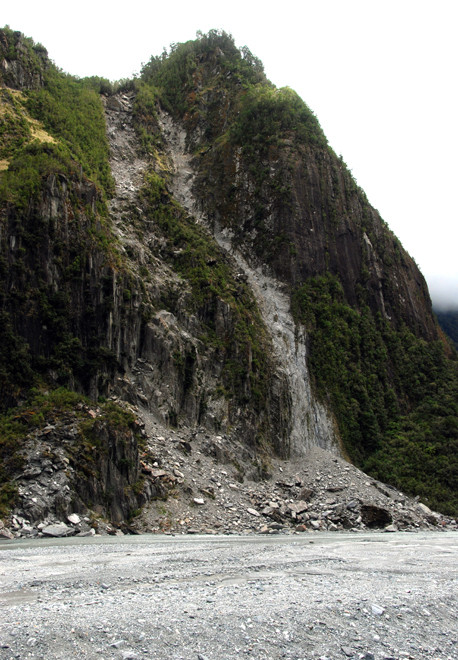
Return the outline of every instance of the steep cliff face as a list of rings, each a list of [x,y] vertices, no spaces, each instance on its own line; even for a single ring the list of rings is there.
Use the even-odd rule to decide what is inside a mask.
[[[20,32],[4,28],[0,33],[0,54],[1,58],[0,71],[0,84],[19,90],[40,88],[43,84],[44,73],[49,65],[46,49],[42,45],[34,43],[31,39],[27,38]]]
[[[348,302],[355,307],[361,302],[363,288],[365,299],[370,308],[398,326],[405,322],[420,336],[430,339],[437,338],[437,331],[431,315],[431,305],[425,282],[418,269],[355,185],[344,165],[327,148],[283,145],[267,150],[256,149],[248,155],[245,149],[234,144],[220,153],[216,151],[201,158],[198,166],[201,173],[201,205],[207,207],[207,218],[217,218],[232,230],[234,244],[247,254],[255,254],[261,263],[268,263],[277,277],[293,286],[309,278],[329,272],[339,276]],[[253,159],[265,171],[260,185],[249,171]],[[220,175],[211,180],[209,188],[205,172],[215,172]],[[259,185],[263,199],[259,209],[259,200],[253,194]],[[289,132],[285,131],[284,142],[288,141]],[[205,202],[209,199],[215,200],[212,206]],[[227,200],[232,202],[228,209]]]
[[[30,365],[33,370],[52,376],[56,383],[79,387],[93,396],[109,391],[107,380],[126,366],[127,357],[123,352],[124,345],[129,344],[135,350],[139,334],[138,295],[132,294],[126,301],[123,292],[128,288],[129,276],[115,268],[116,254],[110,246],[110,237],[95,213],[99,194],[90,181],[53,173],[42,180],[41,190],[25,209],[9,204],[3,212],[1,238],[4,274],[2,284],[2,311],[11,319],[9,332],[20,338],[27,347]],[[3,402],[8,400],[8,388],[15,378],[17,365],[12,364],[9,380],[2,381]]]
[[[1,148],[0,199],[0,315],[0,386],[3,410],[27,397],[30,386],[64,386],[95,398],[116,396],[140,407],[162,425],[222,433],[227,443],[243,443],[250,461],[273,453],[302,460],[312,445],[349,454],[353,460],[400,485],[408,483],[412,446],[427,456],[432,436],[447,438],[435,446],[441,462],[450,452],[452,430],[454,366],[444,353],[422,276],[328,145],[315,117],[292,90],[277,90],[265,79],[260,62],[246,49],[237,50],[228,34],[213,32],[150,61],[139,80],[115,91],[101,79],[76,80],[59,72],[46,59],[44,50],[8,30],[0,31],[2,83],[0,109],[8,119]],[[82,500],[105,500],[114,466],[124,464],[117,442],[101,424],[96,476],[81,489]],[[125,517],[140,501],[136,496],[109,510],[114,518]],[[435,422],[422,402],[435,402],[440,395],[445,403]],[[449,484],[453,467],[437,475],[433,491],[441,481]],[[125,477],[132,486],[139,461],[132,454],[127,461],[137,466]],[[406,448],[400,470],[394,469],[399,445]],[[114,445],[112,460],[101,448]],[[411,439],[421,426],[420,441]],[[410,490],[422,487],[423,477]]]
[[[20,401],[31,387],[45,381],[53,386],[64,385],[95,398],[118,395],[151,411],[162,424],[199,427],[240,437],[253,454],[275,451],[285,456],[289,453],[289,431],[291,423],[291,396],[287,380],[272,356],[271,341],[254,298],[235,261],[221,251],[208,233],[196,225],[176,203],[163,180],[154,172],[158,159],[145,155],[133,126],[133,104],[142,102],[130,92],[102,98],[110,153],[106,149],[106,163],[98,142],[96,154],[87,144],[82,161],[90,178],[75,159],[80,147],[72,130],[73,108],[66,109],[69,120],[65,131],[60,133],[48,108],[61,108],[60,98],[67,93],[73,95],[73,107],[94,102],[92,89],[52,73],[51,78],[44,78],[45,98],[38,92],[14,97],[11,125],[42,120],[41,129],[47,138],[38,142],[29,131],[22,143],[10,139],[2,184],[1,251],[2,366],[0,376],[3,409]],[[119,459],[100,456],[100,465],[90,485],[80,484],[79,494],[85,503],[103,501],[110,488],[109,475],[116,471]],[[85,118],[88,134],[91,120],[95,132],[101,124],[96,107],[93,115]],[[125,504],[115,510],[115,503],[109,510],[111,517],[127,511]],[[114,181],[104,174],[110,165]],[[12,448],[4,446],[6,461]]]
[[[210,229],[219,246],[234,259],[256,298],[260,312],[272,339],[272,351],[277,373],[286,383],[290,399],[290,404],[283,400],[283,427],[286,431],[287,444],[283,453],[302,456],[314,445],[336,452],[339,445],[339,437],[332,414],[313,394],[307,364],[306,334],[303,328],[297,328],[291,313],[289,290],[278,279],[267,276],[259,266],[251,265],[247,260],[250,254],[236,248],[230,239],[231,233],[227,227],[209,223],[207,215],[203,211],[203,202],[196,193],[198,173],[195,167],[195,161],[186,149],[187,133],[182,124],[165,112],[160,112],[158,118],[163,136],[165,153],[170,160],[172,176],[170,180],[170,187],[174,196],[197,221]]]
[[[143,69],[144,84],[160,104],[159,122],[175,164],[174,195],[199,222],[209,229],[224,249],[232,253],[255,291],[286,373],[295,374],[289,386],[301,403],[308,399],[307,389],[297,385],[307,381],[309,368],[314,402],[294,408],[291,440],[299,426],[300,443],[321,443],[320,436],[332,437],[330,415],[318,413],[320,402],[335,415],[343,445],[353,460],[380,476],[407,488],[425,488],[436,497],[453,482],[457,464],[447,464],[458,436],[456,397],[457,387],[456,361],[438,331],[425,281],[414,263],[354,181],[344,162],[333,153],[314,115],[291,89],[276,89],[265,79],[261,64],[247,49],[237,50],[228,34],[213,31],[199,40],[174,47],[168,57],[154,58]],[[287,329],[292,317],[275,313],[278,289],[290,300],[290,311],[295,323],[295,347],[291,352]],[[320,419],[319,430],[307,436],[305,419]],[[440,389],[444,407],[434,405]],[[301,376],[297,367],[306,358],[307,364]],[[436,474],[432,485],[427,473],[432,471]],[[148,131],[158,139],[151,122]],[[276,335],[278,319],[283,330]]]
[[[150,368],[155,375],[143,380],[149,404],[167,420],[176,422],[182,413],[191,424],[212,416],[206,409],[221,409],[212,425],[233,424],[236,415],[221,394],[212,402],[216,379],[231,388],[242,385],[239,399],[251,397],[250,377],[256,381],[251,363],[267,337],[245,283],[234,281],[234,265],[213,245],[209,236],[195,231],[163,186],[157,193],[142,188],[147,162],[132,124],[133,95],[120,94],[106,99],[104,111],[98,96],[96,108],[94,91],[56,72],[44,58],[39,84],[29,81],[32,91],[26,96],[15,96],[5,87],[5,104],[12,130],[24,124],[24,140],[9,143],[5,152],[7,169],[2,180],[2,309],[8,322],[9,334],[20,340],[26,374],[21,386],[38,370],[55,380],[83,390],[94,397],[119,389],[136,399],[136,385],[128,385],[139,358],[144,372]],[[198,259],[218,262],[220,283],[196,302],[192,286],[203,288],[211,273],[203,262],[203,272],[177,272],[175,261],[186,241],[199,243],[201,250]],[[25,70],[40,49],[17,33],[2,31],[3,69]],[[37,140],[29,129],[36,116],[42,117],[41,132],[47,139]],[[100,118],[106,119],[111,156],[104,146],[105,135],[92,135],[100,129]],[[4,393],[14,395],[15,368],[4,381]],[[84,125],[74,129],[73,124],[85,120],[89,144],[80,145],[76,133],[84,132]],[[249,325],[259,326],[256,340],[260,346],[253,348]],[[240,365],[229,367],[235,353],[240,353],[241,374],[235,374]],[[214,331],[222,345],[208,337],[206,342],[196,339]],[[207,362],[213,364],[214,376],[204,379]],[[60,112],[66,116],[65,129],[54,117]],[[116,191],[106,172],[111,167]],[[238,310],[231,288],[242,302]],[[236,323],[244,325],[235,338]],[[153,217],[162,213],[162,226]],[[4,82],[15,85],[17,81],[5,77]],[[26,88],[27,80],[22,76],[21,87]],[[81,155],[83,168],[74,158]],[[186,282],[192,274],[197,281]]]
[[[289,453],[290,394],[284,374],[280,372],[272,354],[271,341],[246,280],[235,261],[217,246],[213,239],[178,207],[174,198],[180,178],[173,175],[174,163],[165,135],[159,151],[149,157],[143,152],[138,135],[141,97],[130,94],[119,94],[105,100],[107,126],[111,149],[111,166],[116,180],[116,195],[108,205],[123,256],[131,270],[141,277],[145,297],[151,301],[152,316],[143,325],[134,380],[140,388],[142,403],[155,412],[162,421],[170,424],[185,423],[193,427],[200,424],[212,429],[244,436],[248,446],[270,446],[284,456]],[[151,130],[160,134],[160,127],[154,112],[147,118]],[[170,190],[155,169],[170,177]]]
[[[294,287],[311,277],[332,273],[339,277],[350,305],[357,306],[363,301],[398,328],[405,322],[419,336],[429,340],[437,338],[437,329],[431,314],[431,304],[425,281],[415,264],[357,186],[345,165],[328,146],[317,120],[291,89],[272,89],[266,81],[249,86],[240,74],[238,84],[230,52],[210,48],[189,66],[189,78],[184,82],[182,94],[183,109],[179,115],[185,130],[184,144],[188,153],[193,155],[188,168],[193,174],[192,186],[196,198],[193,209],[212,229],[228,229],[234,249],[269,269],[274,276]],[[160,69],[151,79],[159,86],[162,80]],[[163,93],[167,101],[170,93],[164,86]]]

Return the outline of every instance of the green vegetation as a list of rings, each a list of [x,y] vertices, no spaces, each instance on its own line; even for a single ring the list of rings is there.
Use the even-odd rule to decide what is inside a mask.
[[[14,204],[16,208],[26,209],[32,198],[37,198],[42,189],[44,182],[49,175],[57,172],[66,175],[76,174],[77,165],[69,159],[67,151],[62,146],[49,143],[41,143],[34,141],[23,148],[12,157],[8,168],[0,177],[0,206],[7,203]]]
[[[440,311],[436,310],[436,315],[439,323],[441,327],[447,335],[451,340],[458,351],[458,310]]]
[[[336,276],[328,275],[310,279],[295,290],[292,297],[292,309],[295,319],[306,326],[310,340],[310,368],[318,397],[329,401],[336,415],[345,448],[353,461],[371,474],[408,492],[420,495],[434,508],[455,516],[458,510],[458,361],[447,359],[442,342],[427,342],[417,337],[405,326],[398,330],[378,315],[374,316],[368,307],[352,308],[346,303],[342,287]]]
[[[96,183],[109,195],[114,188],[108,161],[109,153],[102,105],[98,94],[83,80],[78,80],[62,73],[52,66],[46,71],[44,88],[36,90],[29,91],[26,106],[31,115],[42,122],[47,131],[67,147],[70,158],[79,163],[85,175]]]
[[[40,72],[42,85],[22,92],[5,89],[0,89],[0,111],[2,115],[0,158],[10,160],[8,171],[0,175],[0,203],[10,202],[25,208],[31,196],[36,196],[40,189],[40,183],[50,172],[83,174],[96,183],[104,194],[111,195],[113,184],[108,161],[109,153],[105,129],[104,114],[99,92],[104,85],[103,79],[79,80],[60,71],[47,58],[43,47],[5,27],[3,32],[9,45],[6,57],[10,59],[17,58],[28,73]]]
[[[192,290],[191,309],[204,322],[206,329],[205,341],[220,349],[225,357],[223,378],[224,386],[230,395],[241,402],[251,401],[257,411],[261,408],[268,390],[268,376],[269,370],[267,337],[254,299],[246,285],[235,280],[230,267],[214,240],[178,207],[168,193],[164,179],[152,171],[145,178],[145,186],[141,192],[146,212],[145,219],[155,223],[166,237],[168,244],[166,256],[172,266],[189,284]],[[228,327],[217,329],[218,317],[224,311]]]
[[[322,398],[331,397],[346,448],[352,459],[360,463],[374,450],[382,434],[387,429],[388,419],[395,411],[386,409],[385,398],[389,391],[387,367],[387,351],[371,313],[367,308],[360,312],[353,309],[346,303],[341,285],[335,277],[328,275],[311,279],[295,290],[292,299],[292,311],[295,318],[306,326],[310,334],[310,368],[316,382],[316,392]],[[393,396],[393,406],[396,400]]]
[[[9,26],[5,26],[1,31],[5,37],[2,46],[7,45],[6,50],[0,47],[0,55],[2,55],[8,60],[18,60],[25,71],[29,74],[42,74],[48,63],[48,55],[47,51],[42,44],[33,42],[33,39],[25,37],[21,32],[11,30]],[[6,79],[6,85],[9,81],[6,71],[3,75]],[[0,84],[2,81],[0,74]]]
[[[226,88],[234,90],[240,85],[244,88],[266,80],[260,60],[253,55],[247,47],[237,48],[231,35],[219,30],[210,30],[208,34],[199,33],[198,39],[171,46],[170,52],[164,51],[161,56],[152,57],[142,70],[141,79],[155,87],[160,101],[168,111],[176,116],[182,116],[196,111],[199,104],[199,99],[211,89],[211,82],[200,94],[196,96],[196,76],[199,77],[198,65],[207,59],[217,62],[218,66],[215,72],[215,78],[220,82],[224,79]]]
[[[6,159],[24,144],[32,138],[32,134],[30,125],[23,113],[21,105],[13,93],[5,88],[0,88],[0,159]]]
[[[162,138],[157,126],[156,115],[157,91],[152,85],[148,85],[138,80],[133,111],[135,120],[135,127],[141,144],[146,154],[157,158],[158,154],[158,147],[160,146]]]
[[[251,156],[265,154],[272,144],[280,145],[285,138],[291,138],[297,143],[326,147],[327,141],[316,117],[299,96],[289,88],[276,89],[262,84],[258,84],[250,89],[243,98],[240,111],[236,120],[231,127],[231,139],[237,145],[242,146],[246,155]]]
[[[168,54],[165,50],[160,57],[153,57],[142,71],[142,79],[168,112],[194,124],[200,117],[205,133],[204,140],[214,139],[222,134],[226,125],[224,113],[229,112],[233,120],[228,135],[233,144],[243,146],[247,156],[266,152],[272,144],[277,144],[286,138],[326,147],[327,141],[315,116],[295,92],[289,88],[277,89],[266,79],[261,62],[245,47],[237,49],[231,36],[223,31],[212,30],[207,35],[199,34],[199,39],[172,46]],[[212,70],[203,77],[202,68]],[[200,82],[200,89],[196,89],[196,81]]]

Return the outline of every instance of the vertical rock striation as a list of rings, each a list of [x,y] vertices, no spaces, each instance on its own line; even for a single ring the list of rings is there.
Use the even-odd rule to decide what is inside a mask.
[[[138,80],[115,91],[99,79],[78,80],[63,74],[47,60],[45,49],[8,29],[0,30],[0,110],[5,119],[4,142],[0,147],[0,403],[3,411],[30,396],[33,384],[52,389],[62,386],[91,397],[120,398],[141,408],[162,427],[177,427],[185,433],[218,433],[264,476],[271,453],[304,461],[311,446],[343,453],[381,479],[388,475],[398,486],[420,487],[438,501],[452,491],[456,404],[456,365],[444,351],[423,276],[329,146],[315,116],[291,89],[276,89],[263,75],[261,63],[246,48],[238,50],[228,34],[214,31],[148,62]],[[133,463],[124,476],[131,489],[138,470],[136,444],[127,458],[100,425],[104,448],[96,446],[96,475],[88,490],[103,498],[113,466]],[[3,465],[14,464],[16,436],[0,446]],[[133,496],[110,515],[120,518],[138,500]],[[107,448],[113,446],[113,460],[104,463]]]
[[[314,445],[325,449],[338,452],[338,436],[332,415],[313,395],[307,364],[307,339],[305,328],[296,325],[291,314],[289,297],[287,287],[276,278],[266,275],[261,267],[252,267],[231,239],[232,231],[228,228],[223,228],[216,222],[211,226],[195,196],[193,187],[198,173],[195,169],[195,161],[190,154],[186,152],[186,130],[167,113],[161,112],[159,121],[165,140],[165,149],[171,160],[173,175],[170,186],[175,197],[196,220],[210,229],[219,245],[234,258],[255,296],[265,324],[268,329],[272,342],[278,371],[284,376],[288,385],[290,404],[289,414],[290,418],[288,445],[292,454],[296,456],[302,456]]]

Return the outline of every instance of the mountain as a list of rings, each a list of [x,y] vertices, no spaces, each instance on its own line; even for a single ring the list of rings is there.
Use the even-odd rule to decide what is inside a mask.
[[[228,34],[215,30],[149,60],[138,79],[115,84],[100,78],[78,79],[59,70],[48,58],[45,48],[7,27],[0,31],[0,115],[2,119],[0,153],[0,390],[3,415],[0,422],[1,504],[5,513],[12,508],[36,520],[91,508],[114,520],[126,520],[153,499],[164,497],[161,469],[168,451],[161,434],[177,430],[184,453],[193,437],[216,437],[208,452],[235,465],[240,478],[266,479],[275,456],[305,466],[312,448],[343,456],[375,477],[420,497],[450,516],[458,511],[456,496],[458,427],[456,354],[440,333],[422,274],[328,144],[316,117],[291,88],[278,89],[266,79],[261,62],[246,48],[238,49]],[[46,459],[49,474],[60,475],[61,487],[53,491],[42,467]]]
[[[458,348],[458,310],[435,310],[435,313],[441,328],[448,336],[452,341],[455,347]]]

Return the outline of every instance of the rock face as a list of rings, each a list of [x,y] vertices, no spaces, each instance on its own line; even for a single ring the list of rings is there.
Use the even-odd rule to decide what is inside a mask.
[[[3,311],[10,313],[13,320],[12,330],[26,341],[33,356],[59,366],[56,361],[56,347],[60,346],[59,351],[82,351],[80,364],[74,369],[70,378],[75,384],[79,382],[90,395],[95,397],[109,388],[106,376],[115,372],[109,365],[117,363],[119,371],[129,359],[123,349],[126,344],[135,352],[140,330],[140,319],[137,312],[139,301],[135,291],[127,301],[122,293],[127,289],[126,276],[119,275],[109,262],[109,255],[88,237],[91,231],[104,231],[92,221],[99,198],[96,187],[89,181],[51,173],[43,182],[41,194],[31,203],[26,211],[10,206],[5,209],[2,220],[3,230],[0,238],[5,267]],[[26,298],[21,315],[14,313],[17,308],[16,291],[24,291]],[[87,359],[94,350],[101,369],[91,368]]]
[[[280,458],[303,470],[317,449],[330,460],[344,455],[344,431],[363,447],[363,457],[375,451],[389,426],[389,414],[413,407],[394,360],[363,381],[361,362],[349,360],[351,338],[345,338],[347,354],[332,356],[336,363],[349,361],[354,391],[337,393],[354,415],[348,423],[339,416],[332,389],[319,391],[319,373],[312,373],[314,344],[305,320],[294,311],[294,293],[313,278],[330,276],[339,287],[339,310],[370,328],[368,356],[362,341],[351,348],[369,364],[374,356],[383,363],[391,333],[408,331],[423,346],[439,337],[422,275],[329,147],[314,117],[290,90],[275,90],[265,80],[258,64],[221,35],[206,37],[181,71],[181,84],[169,73],[179,50],[161,63],[152,59],[139,82],[113,92],[95,80],[71,83],[72,103],[63,100],[67,82],[47,59],[45,50],[15,32],[0,30],[0,84],[30,93],[5,92],[11,126],[28,136],[24,143],[12,138],[1,153],[6,158],[0,180],[0,405],[3,412],[16,405],[25,431],[1,446],[0,465],[15,465],[16,517],[27,531],[62,523],[73,533],[88,533],[92,514],[105,516],[122,526],[144,505],[177,489],[186,506],[197,505],[203,521],[209,500],[218,496],[220,486],[203,482],[206,467],[222,461],[235,467],[240,483],[269,478],[271,461]],[[245,489],[240,530],[246,522],[322,529],[397,526],[401,517],[377,498],[337,497],[309,504],[316,489],[302,476],[280,497],[278,489]],[[64,409],[32,424],[28,406],[31,385],[44,389],[62,386],[96,400],[102,398],[132,409],[138,426],[109,421],[84,399],[73,416]],[[43,122],[49,141],[33,141],[27,124]],[[310,326],[340,327],[342,318],[314,319]],[[50,115],[48,101],[67,120],[65,131]],[[59,82],[60,97],[51,101],[54,87],[49,81]],[[186,463],[200,476],[197,491]],[[236,494],[240,488],[235,476],[227,486]],[[154,528],[147,515],[138,528]],[[81,113],[72,115],[70,106],[80,104]],[[371,411],[378,406],[383,409],[379,420]],[[413,514],[402,525],[416,525]],[[233,505],[230,499],[221,503],[229,511]]]
[[[67,520],[74,525],[78,525],[80,520],[76,513],[87,513],[88,507],[115,522],[127,520],[131,512],[137,509],[147,500],[162,493],[161,488],[156,488],[152,479],[142,476],[139,454],[139,439],[141,444],[141,425],[133,416],[127,422],[124,411],[111,408],[107,411],[98,407],[94,410],[80,404],[78,412],[55,416],[54,423],[46,425],[29,434],[22,446],[22,467],[16,476],[18,495],[15,513],[35,525],[44,520]]]
[[[281,281],[294,286],[312,277],[329,272],[338,275],[350,306],[360,303],[359,288],[364,287],[367,294],[366,301],[370,308],[398,326],[405,323],[419,335],[430,340],[437,337],[437,327],[431,314],[431,304],[425,281],[415,264],[354,182],[344,163],[327,146],[325,136],[316,128],[316,134],[299,142],[293,131],[284,130],[280,123],[273,125],[282,132],[281,139],[275,141],[263,134],[262,119],[254,120],[251,114],[242,123],[240,136],[235,129],[230,137],[216,142],[210,150],[203,147],[208,143],[207,123],[212,109],[222,106],[222,132],[233,119],[234,106],[222,103],[228,95],[223,76],[224,56],[209,54],[200,67],[201,84],[211,87],[205,95],[198,95],[192,112],[185,115],[186,138],[183,142],[197,155],[188,164],[190,182],[195,196],[193,208],[218,235],[223,231],[233,247],[251,262],[261,266]],[[250,113],[276,112],[275,104],[266,110],[262,99],[254,101]],[[266,142],[260,141],[259,133],[253,140],[242,131],[254,131],[253,123]],[[288,95],[284,90],[277,90],[277,96]]]
[[[289,389],[291,417],[287,452],[297,456],[303,455],[313,446],[317,446],[338,452],[338,436],[332,416],[325,406],[321,405],[312,393],[310,377],[307,368],[307,358],[306,334],[304,328],[297,328],[291,314],[288,290],[279,280],[264,273],[262,268],[250,266],[241,249],[236,248],[230,239],[231,232],[224,228],[214,226],[213,232],[214,237],[223,250],[235,259],[238,267],[253,291],[265,324],[269,329],[272,340],[272,347],[279,372],[286,381]],[[203,224],[209,225],[208,218],[201,211],[203,205],[195,195],[195,182],[198,175],[194,160],[186,150],[186,141],[187,135],[185,129],[169,115],[163,112],[158,119],[164,136],[165,150],[171,161],[173,176],[170,183],[173,194],[180,203]]]
[[[48,65],[47,50],[39,44],[34,44],[31,39],[26,39],[21,32],[14,32],[10,30],[4,29],[0,31],[0,83],[8,87],[20,90],[39,88],[43,85],[43,78],[44,72]]]
[[[139,276],[148,272],[147,282],[143,281],[143,292],[151,307],[151,317],[142,322],[137,346],[127,341],[120,351],[131,356],[126,372],[125,383],[130,379],[131,385],[126,395],[150,409],[165,423],[175,424],[179,421],[192,427],[202,423],[212,430],[225,429],[230,425],[245,436],[247,444],[255,444],[260,428],[265,432],[267,441],[280,453],[287,454],[289,450],[289,425],[290,393],[283,373],[275,373],[277,367],[270,355],[270,341],[265,333],[267,367],[272,377],[266,393],[266,410],[255,413],[243,402],[237,410],[218,394],[218,385],[224,378],[229,362],[238,359],[236,354],[245,349],[236,340],[233,349],[230,343],[234,338],[238,316],[233,306],[221,297],[213,295],[192,314],[189,308],[193,293],[177,275],[173,261],[183,250],[172,249],[172,263],[161,257],[168,251],[166,237],[160,235],[154,220],[149,220],[145,200],[139,192],[143,178],[149,166],[134,128],[133,108],[135,97],[131,93],[112,96],[105,100],[105,112],[111,152],[110,163],[116,186],[116,195],[110,200],[109,209],[124,258],[128,259],[130,268]],[[232,280],[239,298],[247,296],[247,289],[236,262],[213,243],[214,257],[206,257],[209,263],[223,261],[228,277]],[[227,347],[215,349],[209,341],[201,340],[211,327],[218,338],[225,338]],[[250,356],[242,378],[247,397],[250,398]],[[138,217],[141,230],[130,223],[133,208]],[[165,135],[164,158],[173,158]],[[164,301],[168,296],[175,302],[164,310]],[[174,176],[171,192],[179,182],[179,177]],[[260,333],[266,332],[259,318]],[[206,234],[204,241],[212,241]]]

